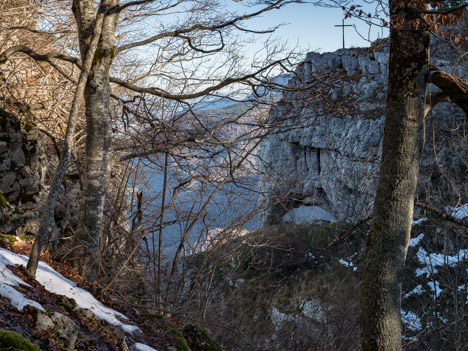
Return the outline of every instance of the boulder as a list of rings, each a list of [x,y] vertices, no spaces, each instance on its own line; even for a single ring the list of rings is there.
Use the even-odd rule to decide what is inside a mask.
[[[74,321],[68,317],[64,315],[57,312],[52,313],[48,313],[38,310],[37,311],[37,320],[36,325],[37,329],[41,330],[45,330],[51,332],[54,336],[55,341],[61,344],[69,350],[73,350],[78,334],[78,328]]]

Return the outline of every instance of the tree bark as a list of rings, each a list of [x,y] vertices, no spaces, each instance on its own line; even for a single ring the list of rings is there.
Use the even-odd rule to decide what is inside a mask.
[[[100,39],[84,94],[86,110],[86,165],[83,183],[83,192],[80,216],[79,227],[74,242],[74,250],[72,254],[73,263],[83,277],[91,280],[95,277],[98,264],[99,250],[104,204],[110,169],[112,130],[112,122],[109,104],[110,98],[109,72],[115,52],[115,35],[118,13],[113,13],[105,16]],[[75,8],[75,16],[77,20],[81,52],[86,51],[89,40],[88,28],[91,18],[94,14],[93,1],[80,1]],[[108,9],[118,4],[118,0],[103,0],[103,6]]]
[[[397,25],[392,21],[390,35],[390,50],[386,121],[384,132],[380,173],[370,232],[367,244],[365,265],[361,290],[361,346],[363,351],[376,350],[394,351],[402,349],[400,313],[402,274],[409,243],[414,203],[414,197],[418,176],[420,156],[424,138],[424,122],[425,76],[428,66],[428,55],[429,35],[427,31],[416,27],[417,19],[415,14],[413,18],[410,11],[397,7],[398,1],[390,1],[390,14],[393,21],[399,18],[403,21]]]
[[[54,215],[54,210],[56,201],[69,160],[73,144],[77,117],[80,111],[85,89],[95,53],[101,33],[104,16],[100,10],[96,18],[93,13],[91,29],[89,33],[89,43],[82,57],[83,65],[77,85],[67,125],[65,140],[61,157],[49,191],[48,198],[41,215],[41,222],[29,258],[27,265],[27,270],[32,276],[36,275],[40,255],[42,250],[49,240],[51,223]]]

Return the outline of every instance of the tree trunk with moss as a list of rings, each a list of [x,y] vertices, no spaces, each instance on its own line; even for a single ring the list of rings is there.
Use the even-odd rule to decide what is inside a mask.
[[[361,293],[361,346],[363,351],[377,350],[396,351],[402,349],[400,313],[402,276],[410,237],[415,192],[417,183],[421,151],[424,140],[424,121],[425,77],[428,67],[428,55],[429,33],[417,25],[419,21],[409,8],[398,8],[399,3],[391,0],[390,5],[391,16],[390,51],[387,104],[380,174],[370,232],[367,244],[366,258]]]

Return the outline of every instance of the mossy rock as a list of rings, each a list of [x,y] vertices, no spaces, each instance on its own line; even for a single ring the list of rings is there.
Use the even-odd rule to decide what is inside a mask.
[[[279,311],[283,313],[288,313],[286,314],[298,312],[298,307],[301,301],[298,301],[295,299],[298,288],[294,286],[292,281],[290,281],[285,284],[279,288],[279,289],[276,293],[272,298],[272,305]],[[299,297],[306,293],[299,291]]]
[[[174,339],[175,345],[174,345],[177,351],[191,351],[187,341],[183,335],[179,330],[173,328],[173,329],[169,330],[172,332]]]
[[[11,249],[16,242],[17,239],[15,235],[4,234],[0,234],[0,244],[1,246],[5,246],[6,248]]]
[[[193,351],[222,351],[222,347],[212,338],[208,334],[205,330],[196,326],[192,324],[187,324],[183,331],[185,336],[188,343]]]
[[[3,194],[0,190],[0,209],[7,207],[8,208],[12,208],[12,207],[8,200]]]
[[[77,305],[76,301],[72,298],[69,298],[66,296],[61,295],[58,304],[64,308],[67,312],[71,312],[76,309]]]
[[[8,331],[0,328],[0,350],[19,351],[40,351],[40,348],[36,345],[32,343],[17,333],[16,332]]]
[[[164,318],[164,316],[158,313],[153,313],[149,315],[149,317],[154,323],[157,327],[167,330],[171,328],[169,326],[167,323]]]
[[[25,114],[24,115],[25,117],[21,119],[21,124],[22,130],[26,132],[26,133],[30,133],[36,131],[37,133],[37,126],[32,115],[30,111],[30,107],[28,106],[27,105],[27,110]]]

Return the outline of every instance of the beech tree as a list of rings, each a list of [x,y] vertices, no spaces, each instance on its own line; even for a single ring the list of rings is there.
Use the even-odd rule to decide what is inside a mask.
[[[400,314],[402,275],[409,243],[421,152],[424,141],[424,122],[427,111],[436,103],[442,101],[452,101],[458,104],[467,115],[468,85],[466,81],[439,70],[429,65],[429,51],[430,31],[436,31],[441,24],[453,25],[462,17],[466,3],[454,8],[444,9],[443,2],[433,3],[430,8],[426,1],[409,1],[389,0],[390,24],[390,50],[386,118],[383,141],[381,165],[371,227],[367,244],[365,264],[361,289],[361,350],[401,350],[402,346]],[[439,87],[442,91],[431,99],[432,105],[427,107],[426,86],[430,82]]]
[[[29,272],[34,275],[41,250],[47,242],[56,199],[73,145],[76,120],[83,99],[86,112],[86,162],[84,175],[79,226],[74,240],[72,256],[75,265],[84,277],[94,279],[101,232],[104,201],[111,167],[112,147],[112,118],[110,108],[111,95],[125,104],[125,98],[137,94],[188,103],[238,83],[253,89],[276,67],[283,65],[283,60],[277,58],[274,51],[262,62],[254,62],[249,66],[241,64],[240,55],[231,47],[239,33],[272,33],[275,28],[257,31],[245,27],[245,21],[269,11],[278,9],[295,0],[255,1],[249,5],[256,6],[250,13],[240,14],[223,11],[217,2],[208,0],[191,2],[175,0],[160,1],[146,0],[121,2],[117,0],[75,0],[71,2],[78,47],[58,52],[38,52],[24,45],[15,45],[5,50],[0,56],[1,64],[16,54],[25,54],[34,60],[47,62],[67,78],[77,84],[76,91],[68,122],[66,139],[61,158],[42,216],[41,226],[35,241],[28,268]],[[142,53],[142,46],[152,53],[156,50],[159,54],[153,58],[145,57],[146,63],[141,67],[124,60],[134,59],[136,52]],[[134,150],[132,157],[164,151],[164,146],[152,149]],[[116,60],[121,64],[120,74],[111,78],[110,73]],[[59,68],[57,61],[67,62],[71,64],[69,71]],[[67,9],[63,9],[57,19],[67,20]],[[122,98],[111,93],[119,87]],[[219,53],[224,53],[221,60],[212,56]],[[79,68],[79,77],[72,72]],[[170,21],[166,24],[161,18],[166,18]],[[40,28],[31,28],[40,33]],[[210,62],[211,67],[207,66],[206,61]],[[166,68],[172,65],[172,71]],[[80,55],[73,56],[74,51]]]

